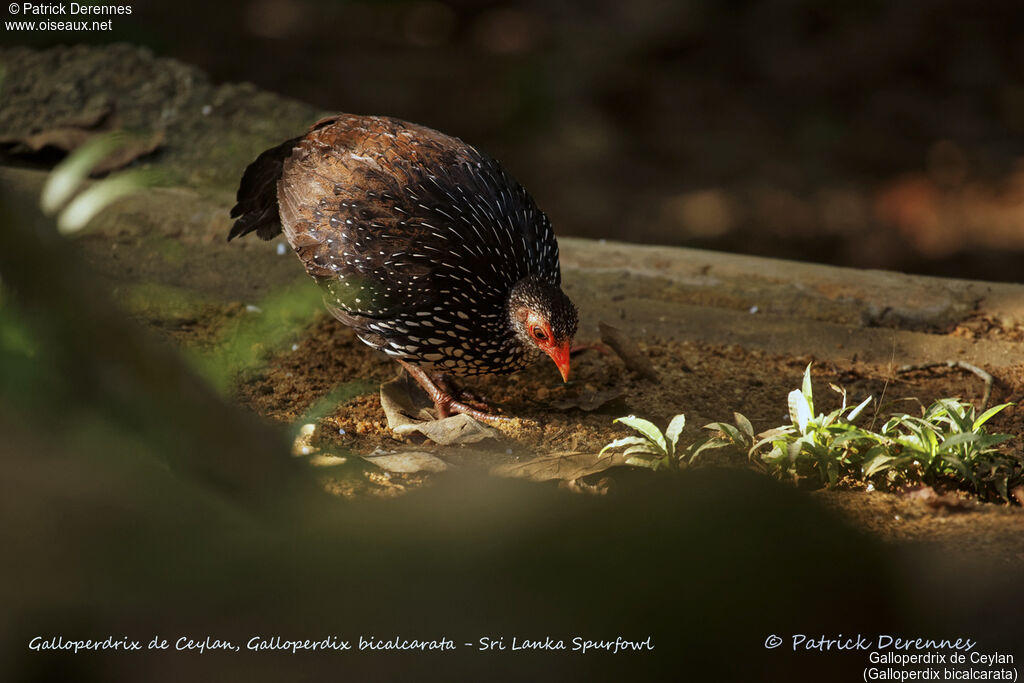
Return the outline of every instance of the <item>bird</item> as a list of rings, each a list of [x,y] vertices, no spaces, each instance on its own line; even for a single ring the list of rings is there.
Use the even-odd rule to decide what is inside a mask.
[[[460,413],[492,423],[508,419],[456,384],[455,377],[517,372],[545,355],[553,360],[564,382],[569,382],[571,342],[578,329],[578,310],[562,289],[558,245],[549,219],[537,206],[530,194],[495,160],[461,140],[417,124],[390,117],[338,114],[318,120],[307,132],[264,151],[244,170],[230,216],[235,219],[227,240],[254,232],[265,241],[282,234],[321,290],[327,310],[363,342],[397,361],[426,390],[441,418]]]

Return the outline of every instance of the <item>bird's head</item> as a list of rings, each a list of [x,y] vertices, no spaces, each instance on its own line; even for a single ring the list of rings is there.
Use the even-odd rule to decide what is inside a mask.
[[[578,326],[577,308],[558,286],[533,276],[520,279],[513,288],[509,300],[510,322],[518,338],[527,348],[536,349],[550,356],[558,368],[564,381],[568,380],[570,368],[570,353],[571,343]]]

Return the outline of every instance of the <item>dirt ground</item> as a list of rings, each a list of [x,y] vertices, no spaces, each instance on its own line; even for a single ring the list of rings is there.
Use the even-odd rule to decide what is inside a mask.
[[[563,384],[551,363],[540,362],[517,375],[475,377],[471,385],[509,415],[536,422],[505,427],[522,445],[547,452],[597,450],[623,430],[612,427],[610,418],[633,413],[663,424],[679,411],[687,414],[690,434],[706,422],[729,419],[734,411],[744,414],[758,427],[776,426],[787,419],[785,396],[799,386],[803,369],[815,358],[778,356],[734,345],[725,347],[651,338],[637,344],[659,371],[662,380],[655,383],[627,370],[615,353],[586,350],[574,357],[571,381]],[[329,426],[346,431],[343,443],[359,453],[401,445],[388,431],[374,384],[395,377],[398,367],[357,340],[354,334],[324,313],[294,346],[271,356],[264,371],[243,382],[237,390],[241,401],[267,417],[289,424],[301,418],[307,409],[340,383],[362,382],[368,384],[359,394],[342,403],[328,416]],[[846,367],[817,363],[813,371],[820,401],[831,402],[827,385],[834,382],[846,388],[853,402],[885,392],[886,401],[914,396],[924,403],[945,396],[956,396],[980,403],[984,385],[974,376],[959,370],[935,370],[896,375],[893,368],[858,363]],[[594,391],[620,390],[622,395],[593,411],[552,406]],[[1008,371],[993,394],[993,401],[1010,401],[1024,393],[1019,374]],[[1022,411],[1010,408],[991,424],[1000,431],[1018,431],[1024,422]]]
[[[758,432],[788,422],[785,395],[799,385],[802,372],[812,357],[787,357],[744,348],[649,338],[638,344],[661,375],[656,383],[627,370],[617,355],[588,350],[575,357],[572,381],[563,385],[551,364],[542,362],[517,375],[478,378],[472,385],[508,414],[521,419],[500,427],[507,438],[463,448],[464,456],[447,449],[444,457],[462,467],[526,461],[539,455],[595,451],[628,431],[612,423],[615,417],[634,413],[664,425],[674,413],[685,412],[689,421],[681,443],[695,441],[704,423],[730,419],[733,411],[747,415]],[[397,374],[397,366],[358,341],[352,333],[324,314],[302,334],[293,347],[270,355],[264,369],[236,385],[237,400],[270,419],[286,424],[303,422],[310,408],[340,385],[353,387],[351,396],[330,408],[320,420],[313,441],[322,452],[359,454],[429,448],[422,440],[397,437],[388,428],[376,387]],[[966,492],[952,492],[937,502],[914,492],[897,494],[846,487],[812,492],[813,498],[842,514],[853,525],[887,541],[970,549],[1002,563],[1024,560],[1024,512],[1019,507],[979,502]],[[846,388],[852,401],[884,396],[883,411],[916,411],[917,401],[899,401],[911,397],[926,404],[940,397],[957,396],[980,405],[984,384],[972,374],[948,368],[899,373],[890,365],[815,363],[813,376],[817,400],[826,409],[839,400],[826,386],[833,382]],[[371,467],[361,470],[362,482],[335,483],[335,490],[347,495],[390,494],[428,483],[432,475],[389,473]],[[1024,393],[1024,367],[1011,367],[999,373],[991,402],[1017,401]],[[1010,407],[991,422],[992,431],[1024,434],[1024,408]],[[622,395],[595,410],[559,407],[561,401],[602,391]],[[743,458],[711,455],[706,464],[716,466],[751,467]],[[614,481],[617,476],[634,476],[617,467],[585,480]],[[1021,454],[1019,438],[1009,448]]]

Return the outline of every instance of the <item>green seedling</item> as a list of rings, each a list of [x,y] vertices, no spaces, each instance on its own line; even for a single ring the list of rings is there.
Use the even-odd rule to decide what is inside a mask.
[[[974,405],[952,398],[944,398],[932,403],[920,417],[904,414],[892,416],[882,427],[881,434],[886,440],[887,448],[863,464],[864,479],[869,479],[881,474],[892,480],[906,479],[909,473],[929,485],[946,480],[969,484],[980,493],[991,486],[1003,500],[1008,500],[1009,482],[1021,474],[1021,460],[1002,453],[997,447],[1013,437],[1008,434],[989,434],[984,426],[990,419],[1013,404],[1006,403],[990,408],[978,416]]]
[[[842,396],[842,407],[825,414],[815,413],[809,363],[805,371],[801,388],[789,393],[788,402],[791,424],[772,429],[758,435],[759,439],[749,450],[749,457],[766,465],[772,474],[815,485],[835,485],[843,476],[855,472],[866,453],[880,444],[877,436],[853,423],[871,401],[871,396],[852,408],[847,405],[846,391],[834,384],[830,387]]]
[[[754,428],[748,419],[738,412],[734,412],[734,419],[735,425],[723,422],[716,422],[705,425],[702,429],[707,430],[710,434],[692,444],[687,448],[689,464],[693,464],[697,457],[706,451],[720,449],[727,449],[738,453],[747,454],[752,446],[754,437]]]
[[[878,431],[855,424],[872,402],[872,396],[850,407],[844,388],[830,385],[842,398],[840,407],[827,413],[816,413],[809,364],[800,388],[788,393],[789,424],[756,434],[748,418],[734,412],[734,423],[716,422],[704,426],[707,435],[684,448],[677,443],[685,421],[681,413],[672,420],[664,434],[652,422],[633,416],[616,419],[640,434],[612,441],[600,453],[623,447],[628,464],[652,468],[679,468],[694,464],[701,454],[718,448],[746,454],[748,458],[773,476],[809,486],[835,486],[842,482],[861,482],[886,491],[917,485],[938,485],[972,490],[983,499],[1010,500],[1010,492],[1024,483],[1024,459],[1001,451],[999,447],[1013,437],[1009,434],[989,433],[984,425],[1013,403],[995,406],[979,414],[973,405],[955,398],[942,398],[924,409],[919,417],[905,413],[892,415]]]
[[[625,447],[623,454],[628,456],[627,464],[655,469],[666,468],[677,468],[685,464],[680,460],[677,448],[678,440],[685,425],[685,415],[679,414],[672,418],[664,433],[654,424],[648,420],[632,416],[617,418],[614,422],[623,424],[638,432],[641,436],[631,436],[620,438],[606,445],[601,451],[602,455],[612,449]]]
[[[1013,437],[1008,434],[989,434],[984,426],[990,419],[1013,404],[1007,403],[990,408],[979,415],[973,405],[955,398],[938,399],[917,417],[905,413],[891,416],[878,432],[853,424],[870,402],[870,397],[855,407],[847,408],[845,390],[832,385],[843,397],[842,407],[827,414],[815,414],[808,365],[801,388],[788,394],[791,424],[762,433],[749,452],[751,459],[761,463],[775,476],[812,484],[835,486],[843,478],[868,483],[877,488],[890,490],[913,485],[947,485],[972,490],[982,498],[991,498],[993,493],[1000,499],[1009,501],[1009,491],[1024,480],[1024,461],[997,448]]]

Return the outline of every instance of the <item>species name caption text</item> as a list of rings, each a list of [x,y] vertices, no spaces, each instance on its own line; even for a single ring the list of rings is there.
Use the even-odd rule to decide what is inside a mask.
[[[132,15],[132,5],[95,5],[76,2],[46,3],[13,2],[8,5],[8,12],[12,18],[4,22],[6,31],[58,31],[62,32],[75,31],[112,31],[114,18],[102,18]]]
[[[934,680],[972,681],[993,680],[1017,681],[1019,676],[1014,653],[996,651],[988,652],[978,649],[978,641],[968,637],[938,638],[905,637],[886,634],[871,637],[858,634],[854,636],[793,634],[788,640],[776,634],[770,634],[764,642],[765,649],[804,653],[827,654],[843,652],[863,652],[867,654],[866,666],[862,669],[862,681],[911,681]]]
[[[148,650],[206,653],[275,651],[292,653],[323,651],[442,651],[471,650],[481,652],[566,652],[579,654],[644,652],[654,650],[653,638],[631,639],[620,637],[604,639],[577,636],[562,638],[547,636],[538,638],[504,637],[481,637],[473,641],[460,641],[447,637],[420,639],[398,637],[384,638],[361,635],[354,639],[332,636],[316,639],[292,639],[280,636],[252,636],[243,641],[237,641],[206,636],[201,637],[185,636],[170,638],[155,636],[148,643],[125,636],[120,637],[110,636],[100,639],[79,639],[40,635],[30,639],[28,646],[30,650],[40,652],[64,652],[73,654],[112,651],[130,652]]]

